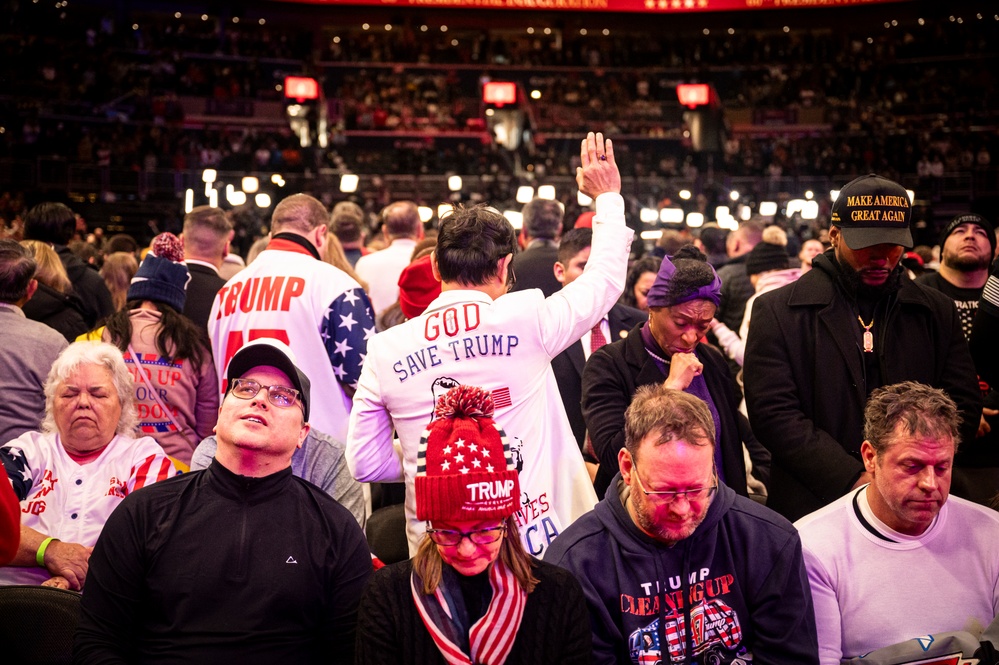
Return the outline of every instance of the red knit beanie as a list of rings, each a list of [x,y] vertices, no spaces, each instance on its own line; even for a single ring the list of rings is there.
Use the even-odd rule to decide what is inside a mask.
[[[520,492],[518,475],[513,463],[508,441],[504,432],[492,419],[494,406],[489,392],[475,386],[456,386],[440,398],[435,409],[435,419],[421,437],[415,482],[416,516],[420,520],[476,521],[508,517],[517,511]]]
[[[434,278],[431,266],[431,256],[427,255],[412,262],[403,270],[398,281],[399,289],[399,302],[403,315],[408,319],[412,319],[421,315],[433,300],[441,294],[441,284]]]

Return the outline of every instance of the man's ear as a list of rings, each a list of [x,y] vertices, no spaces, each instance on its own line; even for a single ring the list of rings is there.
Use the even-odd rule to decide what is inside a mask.
[[[626,485],[631,486],[631,474],[634,467],[633,459],[625,447],[619,450],[618,456],[619,470]]]
[[[872,444],[866,439],[862,444],[860,454],[866,471],[872,473],[874,472],[876,463],[876,452]]]
[[[432,271],[432,275],[437,282],[442,282],[441,276],[439,270],[437,260],[436,249],[431,254],[431,259],[430,263]]]
[[[29,301],[33,296],[36,292],[38,287],[38,281],[35,279],[31,279],[28,284],[25,300],[25,302]]]
[[[565,267],[559,262],[555,262],[553,267],[554,275],[557,281],[564,286],[565,282]]]
[[[509,266],[513,257],[513,253],[509,253],[497,261],[497,276],[501,284],[506,284],[508,275]]]
[[[301,448],[311,428],[311,426],[307,423],[303,423],[300,433],[300,438],[296,448]]]
[[[837,248],[841,238],[841,233],[838,227],[832,225],[829,230],[829,238],[831,246],[835,249]]]

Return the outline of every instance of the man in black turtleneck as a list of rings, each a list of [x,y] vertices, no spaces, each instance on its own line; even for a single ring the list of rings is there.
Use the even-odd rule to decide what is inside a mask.
[[[264,338],[246,345],[231,359],[216,431],[218,443],[215,458],[207,469],[184,474],[155,492],[137,491],[125,498],[109,519],[91,556],[74,656],[77,663],[237,662],[242,663],[352,663],[358,601],[373,567],[365,539],[353,515],[318,488],[292,475],[291,456],[309,434],[310,383],[285,344]]]
[[[744,379],[748,412],[754,435],[773,453],[768,505],[793,521],[869,481],[859,454],[863,436],[863,408],[873,389],[911,379],[947,391],[962,413],[962,440],[974,440],[982,405],[976,374],[953,302],[941,293],[912,282],[899,264],[904,247],[911,246],[911,201],[904,187],[873,174],[856,179],[843,187],[832,207],[830,237],[832,249],[813,260],[813,269],[791,284],[757,298],[745,354]],[[955,494],[963,490],[955,481]]]

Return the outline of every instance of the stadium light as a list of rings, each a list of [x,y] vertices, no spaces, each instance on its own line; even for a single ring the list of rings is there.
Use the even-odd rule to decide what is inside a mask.
[[[537,193],[537,197],[542,199],[549,200],[555,200],[556,196],[556,188],[552,185],[543,185],[538,188]]]
[[[520,230],[523,225],[523,215],[521,212],[508,210],[502,213],[505,218],[510,222],[514,229]]]
[[[671,224],[681,224],[684,220],[684,211],[680,208],[664,208],[660,210],[659,217],[661,222]]]
[[[359,182],[359,176],[355,174],[342,174],[340,182],[340,191],[343,193],[352,193],[356,192]]]

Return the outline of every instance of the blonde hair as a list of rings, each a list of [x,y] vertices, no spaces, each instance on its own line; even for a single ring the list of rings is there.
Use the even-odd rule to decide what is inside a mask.
[[[37,281],[60,293],[65,294],[71,292],[71,283],[66,270],[54,249],[46,243],[35,240],[22,240],[21,244],[28,249],[33,252],[37,268],[34,277]]]
[[[129,252],[115,252],[106,257],[100,272],[111,294],[115,311],[119,311],[124,308],[127,301],[127,294],[131,281],[138,269],[138,263],[134,255]]]
[[[774,225],[764,228],[761,238],[762,242],[783,247],[787,247],[788,241],[786,232],[781,227]]]
[[[358,276],[354,269],[346,258],[342,245],[338,238],[331,232],[326,235],[326,243],[323,255],[323,261],[330,264],[346,273],[356,281],[362,288],[366,292],[368,292],[368,284]]]
[[[512,515],[506,519],[507,531],[500,546],[498,557],[514,575],[518,583],[524,591],[531,594],[538,582],[531,571],[535,564],[523,548],[515,518]],[[441,581],[443,561],[437,546],[429,537],[425,536],[418,546],[418,550],[413,559],[413,569],[423,581],[423,592],[427,595],[434,594]]]

